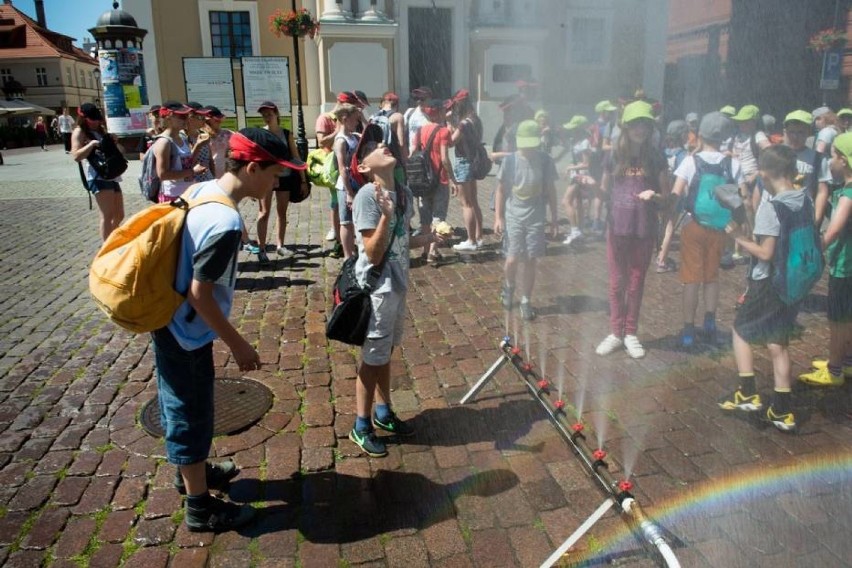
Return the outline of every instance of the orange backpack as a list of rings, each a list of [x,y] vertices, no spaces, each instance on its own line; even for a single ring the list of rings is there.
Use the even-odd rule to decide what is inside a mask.
[[[225,195],[211,195],[186,201],[181,197],[171,203],[152,205],[133,216],[112,232],[93,259],[89,273],[89,288],[95,302],[114,323],[132,332],[141,333],[153,331],[167,325],[185,298],[174,287],[185,217],[190,209],[209,203],[219,203],[236,209],[235,204]]]

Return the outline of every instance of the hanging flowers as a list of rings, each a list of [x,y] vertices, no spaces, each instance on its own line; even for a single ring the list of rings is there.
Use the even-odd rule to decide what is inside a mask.
[[[842,46],[846,42],[847,38],[845,33],[842,29],[828,28],[815,33],[808,42],[808,48],[813,51],[819,53],[827,52],[833,48]]]
[[[283,34],[289,37],[299,37],[308,36],[313,39],[319,32],[320,24],[307,10],[303,8],[295,11],[293,10],[283,11],[279,9],[269,16],[270,29],[275,35],[279,37]]]

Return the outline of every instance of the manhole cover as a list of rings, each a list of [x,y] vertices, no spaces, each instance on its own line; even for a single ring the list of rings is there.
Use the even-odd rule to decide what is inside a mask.
[[[273,401],[273,394],[267,387],[257,381],[241,379],[215,379],[214,384],[214,436],[230,434],[240,431],[256,423],[271,408]],[[164,433],[160,423],[160,412],[157,396],[145,403],[140,414],[140,421],[143,428],[147,433],[155,437],[162,437]]]

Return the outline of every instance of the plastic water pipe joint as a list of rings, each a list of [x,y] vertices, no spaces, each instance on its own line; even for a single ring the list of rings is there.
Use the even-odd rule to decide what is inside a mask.
[[[563,411],[565,405],[564,401],[560,399],[560,400],[555,401],[554,406],[557,410],[558,411]]]
[[[528,373],[531,372],[534,367],[533,363],[528,361],[524,363],[523,363],[521,367],[523,371]]]
[[[580,433],[584,430],[584,426],[582,423],[578,422],[576,423],[575,423],[571,426],[572,430],[576,433]]]
[[[539,389],[544,390],[548,389],[549,385],[549,381],[546,379],[540,379],[537,384],[539,388]],[[530,369],[524,369],[528,371]]]
[[[596,449],[593,453],[593,457],[598,461],[603,461],[607,456],[607,452],[602,449]]]
[[[511,355],[514,356],[519,356],[521,352],[521,349],[517,346],[513,346],[510,351]]]

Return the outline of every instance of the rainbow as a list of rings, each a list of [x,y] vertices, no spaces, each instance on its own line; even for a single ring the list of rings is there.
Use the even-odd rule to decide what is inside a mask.
[[[742,471],[696,485],[675,498],[646,509],[649,516],[665,529],[678,536],[678,525],[689,521],[689,517],[696,514],[709,515],[714,511],[739,510],[744,504],[757,499],[775,498],[787,492],[800,492],[804,487],[822,486],[838,484],[848,490],[852,481],[852,450],[832,455],[821,455],[807,457],[794,464],[783,466],[756,465]],[[593,550],[570,553],[572,564],[584,565],[595,564],[595,559],[600,559],[617,550],[622,550],[636,544],[630,529],[625,523],[610,535],[594,535],[597,542]],[[641,477],[636,481],[641,487]]]

